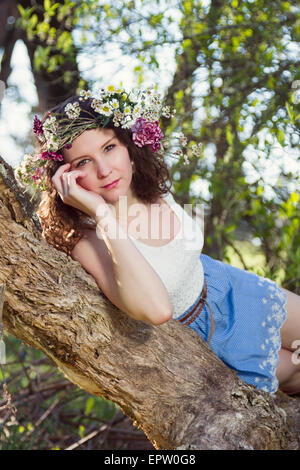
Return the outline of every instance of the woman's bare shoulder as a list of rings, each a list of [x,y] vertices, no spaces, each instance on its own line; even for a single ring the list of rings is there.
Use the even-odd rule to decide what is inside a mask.
[[[71,255],[74,260],[78,261],[87,272],[92,275],[100,289],[111,302],[121,310],[128,313],[120,297],[117,284],[115,280],[112,260],[104,240],[97,236],[96,230],[84,229],[86,230],[82,230],[83,236],[75,246],[72,251]]]
[[[71,257],[77,261],[81,261],[84,256],[87,246],[96,250],[99,254],[103,253],[104,254],[107,249],[103,239],[97,237],[96,229],[90,228],[81,229],[82,236],[73,248],[71,253]]]

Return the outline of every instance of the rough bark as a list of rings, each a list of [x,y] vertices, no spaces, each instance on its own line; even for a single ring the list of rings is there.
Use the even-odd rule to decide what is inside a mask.
[[[6,330],[29,345],[42,351],[51,359],[70,381],[92,394],[105,397],[116,403],[146,435],[157,449],[299,449],[299,421],[300,411],[299,400],[279,393],[275,398],[244,383],[215,356],[203,340],[189,328],[174,320],[159,326],[151,326],[131,319],[112,305],[100,291],[92,277],[85,272],[79,264],[47,244],[42,238],[37,221],[32,216],[32,209],[26,198],[19,193],[10,166],[0,159],[0,231],[1,235],[0,256],[1,263],[0,282],[6,284],[4,311],[4,322]]]

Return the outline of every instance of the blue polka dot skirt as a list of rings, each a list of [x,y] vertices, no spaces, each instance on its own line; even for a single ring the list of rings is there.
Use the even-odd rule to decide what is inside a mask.
[[[210,346],[214,353],[230,368],[236,371],[240,379],[264,391],[275,393],[278,388],[278,381],[275,374],[278,363],[278,353],[281,347],[280,329],[286,318],[286,294],[275,282],[261,276],[214,259],[201,253],[200,258],[202,263],[207,287],[207,302],[197,317],[192,321],[184,321],[188,313],[193,312],[201,297],[201,293],[192,306],[176,319],[185,323],[207,341],[213,328]],[[209,305],[213,315],[213,326]]]

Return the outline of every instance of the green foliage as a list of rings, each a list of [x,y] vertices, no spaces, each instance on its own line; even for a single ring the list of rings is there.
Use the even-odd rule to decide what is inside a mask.
[[[288,114],[290,120],[292,124],[298,124],[298,125],[300,124],[295,122],[300,119],[300,114],[297,114],[297,113],[293,108],[287,101],[286,103],[286,107]]]
[[[27,427],[22,426],[13,424],[6,428],[2,427],[0,429],[0,450],[32,450],[34,443],[35,438],[29,434],[32,427],[31,423],[28,423]]]
[[[34,65],[36,70],[39,71],[41,70],[41,67],[46,67],[48,63],[49,54],[51,49],[51,47],[49,46],[45,48],[41,47],[43,46],[38,46],[34,54]]]
[[[61,68],[66,61],[74,61],[74,49],[75,51],[74,41],[71,32],[75,19],[73,12],[76,3],[68,0],[64,0],[64,4],[50,0],[44,0],[41,2],[36,2],[34,6],[25,8],[19,4],[18,5],[20,16],[17,21],[17,26],[25,30],[29,41],[33,41],[36,45],[34,56],[34,67],[37,72],[45,71],[49,74],[49,78]],[[65,81],[66,85],[70,83],[70,76],[68,70],[61,75]]]
[[[11,401],[16,410],[16,415],[1,408],[0,413],[0,450],[62,450],[88,434],[91,430],[111,421],[119,411],[118,406],[102,397],[93,396],[67,381],[63,375],[57,370],[56,366],[39,351],[29,347],[16,338],[10,335],[5,335],[5,340],[7,348],[6,364],[4,368],[8,391],[11,396]],[[91,444],[97,450],[97,440]]]

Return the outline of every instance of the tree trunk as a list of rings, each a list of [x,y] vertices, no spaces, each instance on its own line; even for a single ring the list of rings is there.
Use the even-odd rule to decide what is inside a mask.
[[[299,426],[300,406],[298,398],[290,398],[279,392],[275,398],[243,382],[214,355],[206,343],[191,329],[173,319],[160,326],[150,326],[132,319],[112,305],[110,301],[101,293],[94,280],[80,265],[65,254],[56,250],[42,239],[37,220],[32,215],[33,210],[26,198],[20,194],[14,180],[12,168],[0,158],[0,206],[1,256],[0,283],[6,283],[3,318],[6,330],[29,345],[44,352],[51,359],[70,381],[92,394],[104,397],[116,403],[146,435],[157,449],[299,449]]]

